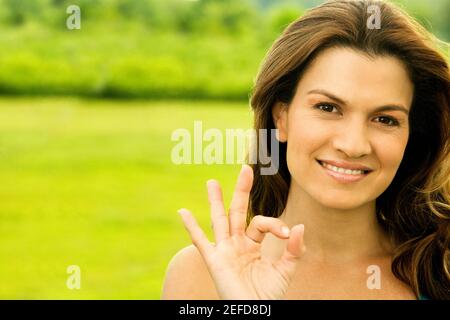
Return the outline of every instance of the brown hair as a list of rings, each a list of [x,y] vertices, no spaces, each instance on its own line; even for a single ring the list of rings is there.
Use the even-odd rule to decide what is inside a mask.
[[[414,95],[409,118],[410,129],[408,143],[400,166],[391,184],[376,200],[376,215],[380,224],[393,240],[395,247],[392,269],[395,276],[411,286],[417,297],[424,295],[432,299],[450,299],[450,255],[449,251],[450,237],[450,150],[449,141],[450,129],[449,82],[450,78],[448,64],[436,45],[439,41],[405,12],[392,4],[379,1],[339,1],[329,1],[311,10],[289,25],[272,46],[259,70],[251,99],[251,105],[255,113],[254,129],[275,129],[271,109],[277,101],[290,104],[303,72],[318,53],[329,47],[347,47],[356,49],[369,56],[384,55],[394,56],[403,62],[414,85]],[[248,221],[257,214],[279,217],[285,208],[291,178],[286,163],[286,143],[280,143],[279,154],[279,169],[276,175],[261,175],[260,170],[263,165],[259,162],[253,165],[255,176],[250,198]],[[381,15],[381,29],[369,29],[366,24],[369,16],[368,9],[370,5],[378,5]],[[264,145],[270,151],[270,133]]]

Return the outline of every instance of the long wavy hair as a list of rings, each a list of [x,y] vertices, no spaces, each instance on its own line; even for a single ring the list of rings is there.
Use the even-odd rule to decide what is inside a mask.
[[[255,81],[250,103],[254,112],[254,129],[275,129],[271,110],[277,101],[289,104],[293,98],[299,80],[307,67],[317,54],[330,47],[345,47],[352,48],[373,57],[378,55],[395,57],[403,62],[414,85],[414,95],[409,118],[409,140],[400,166],[391,184],[376,200],[376,213],[378,222],[391,238],[395,248],[391,267],[394,275],[412,288],[416,296],[424,295],[432,299],[450,299],[450,164],[449,153],[450,117],[449,66],[439,44],[449,45],[440,41],[426,30],[403,10],[395,5],[382,1],[348,1],[339,0],[327,2],[306,12],[303,16],[291,23],[274,43],[265,57]],[[286,162],[286,143],[279,143],[279,169],[276,175],[261,175],[260,170],[264,165],[259,162],[253,165],[255,176],[251,192],[247,222],[257,215],[279,217],[285,208],[291,179]],[[367,23],[373,4],[380,9],[381,24],[379,29],[368,28]],[[270,133],[263,145],[270,152]],[[255,144],[260,147],[261,140]]]

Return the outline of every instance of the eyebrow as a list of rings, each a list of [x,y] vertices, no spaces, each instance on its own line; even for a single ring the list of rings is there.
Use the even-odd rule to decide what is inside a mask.
[[[322,89],[315,89],[308,91],[307,94],[320,94],[326,96],[331,99],[339,103],[345,105],[349,105],[346,101],[327,91]],[[407,115],[409,115],[409,110],[403,106],[401,105],[397,105],[393,104],[395,105],[386,105],[378,107],[373,110],[373,112],[390,111],[399,111],[403,112]]]

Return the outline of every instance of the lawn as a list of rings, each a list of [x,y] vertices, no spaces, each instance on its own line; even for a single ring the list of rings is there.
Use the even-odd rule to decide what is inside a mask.
[[[172,256],[190,242],[176,211],[181,207],[191,208],[211,237],[208,206],[205,185],[207,179],[216,178],[222,183],[228,204],[240,165],[174,165],[171,160],[171,150],[176,143],[171,140],[171,133],[178,128],[185,128],[192,132],[194,120],[203,120],[203,130],[210,128],[251,128],[252,115],[246,102],[168,102],[84,100],[72,98],[18,99],[1,98],[0,106],[0,298],[23,299],[159,299],[165,270]],[[81,290],[71,290],[66,287],[68,265],[78,265],[81,271]]]

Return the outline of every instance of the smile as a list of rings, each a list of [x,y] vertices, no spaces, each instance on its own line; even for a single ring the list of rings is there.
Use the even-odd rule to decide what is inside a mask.
[[[367,176],[371,171],[359,170],[353,170],[341,168],[322,162],[317,160],[318,163],[330,177],[334,178],[337,181],[343,183],[356,182],[361,180]]]

